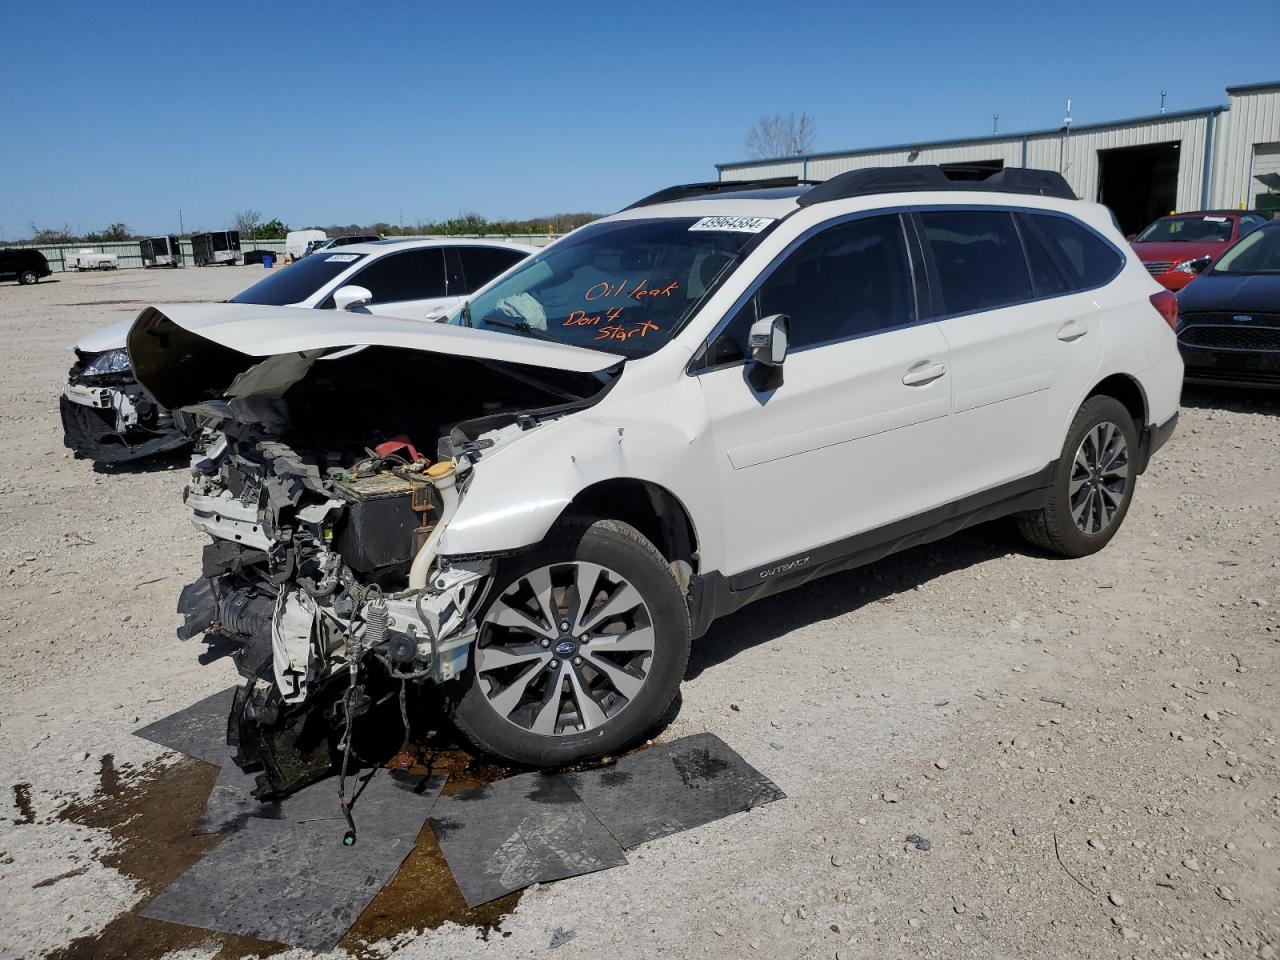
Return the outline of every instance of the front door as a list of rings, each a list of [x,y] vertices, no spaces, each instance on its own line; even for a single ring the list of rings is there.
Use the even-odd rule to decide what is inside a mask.
[[[904,224],[896,214],[850,219],[812,235],[783,257],[708,348],[706,366],[698,374],[710,420],[724,513],[725,574],[765,578],[808,563],[805,553],[945,503],[947,480],[942,455],[951,401],[947,346],[935,325],[919,324]],[[791,352],[780,369],[762,367],[747,356],[747,329],[754,319],[775,314],[788,315]]]
[[[445,247],[424,247],[397,252],[378,258],[345,283],[367,288],[374,295],[364,311],[379,315],[419,320],[447,312],[462,302],[461,291],[451,291],[447,281]]]

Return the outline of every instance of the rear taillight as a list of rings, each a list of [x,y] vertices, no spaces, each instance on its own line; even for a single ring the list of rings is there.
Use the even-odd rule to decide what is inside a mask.
[[[1150,296],[1150,302],[1172,330],[1176,330],[1178,322],[1178,304],[1176,295],[1172,292],[1167,290],[1163,290]]]

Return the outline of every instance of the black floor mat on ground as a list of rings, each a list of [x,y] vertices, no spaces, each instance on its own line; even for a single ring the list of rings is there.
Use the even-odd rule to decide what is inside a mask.
[[[243,773],[227,755],[194,833],[224,833],[241,829],[250,817],[300,824],[328,824],[337,838],[347,829],[338,800],[338,780],[336,776],[308,786],[280,801],[263,803],[251,797],[256,777]],[[347,780],[348,795],[354,797],[352,808],[359,836],[404,837],[412,840],[420,830],[447,778],[443,776],[426,776],[385,769],[364,770]]]
[[[700,734],[626,756],[610,767],[563,775],[576,794],[625,849],[728,816],[785,797],[783,792],[713,734]]]
[[[328,823],[301,824],[253,818],[192,867],[141,911],[141,916],[225,933],[238,934],[318,950],[332,949],[394,873],[415,844],[412,838],[379,837],[363,831],[356,846],[342,846],[341,833]]]
[[[535,883],[568,878],[625,864],[626,858],[617,842],[572,791],[563,777],[534,773],[508,778],[477,789],[438,799],[429,819],[454,878],[469,906],[474,907]]]
[[[184,709],[134,731],[134,735],[204,761],[221,765],[227,756],[226,734],[228,717],[236,687],[232,687],[208,697]]]
[[[467,905],[474,907],[530,885],[591,873],[627,863],[623,850],[784,797],[783,792],[714,735],[701,734],[624,757],[611,766],[574,774],[524,774],[448,797],[439,796],[445,780],[384,769],[365,772],[349,780],[359,841],[353,848],[340,844],[346,826],[338,803],[336,777],[314,784],[276,803],[259,803],[251,795],[255,779],[236,768],[225,741],[226,720],[234,687],[135,731],[141,737],[222,767],[196,832],[230,834],[225,840],[146,907],[142,916],[315,949],[331,949],[406,858],[424,821],[428,818]]]
[[[250,817],[300,823],[328,823],[339,838],[347,829],[337,799],[338,782],[336,776],[311,785],[277,802],[262,803],[252,797],[256,776],[242,772],[235,764],[226,741],[227,718],[235,688],[229,688],[135,731],[135,735],[221,767],[195,834],[222,833],[240,829]],[[421,776],[385,770],[365,771],[348,779],[348,792],[355,795],[353,810],[360,834],[415,838],[447,778]]]

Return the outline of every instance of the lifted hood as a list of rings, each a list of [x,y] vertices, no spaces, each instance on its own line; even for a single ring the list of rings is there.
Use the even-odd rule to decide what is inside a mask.
[[[159,305],[144,308],[133,324],[126,341],[136,378],[163,404],[172,408],[198,404],[220,395],[237,396],[277,394],[304,375],[314,361],[343,348],[381,346],[580,374],[596,374],[620,367],[622,359],[614,354],[512,334],[348,312],[226,303]],[[275,358],[269,362],[255,364],[255,358]]]

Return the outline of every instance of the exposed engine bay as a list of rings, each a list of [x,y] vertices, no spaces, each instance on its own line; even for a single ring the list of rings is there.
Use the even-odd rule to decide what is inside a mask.
[[[181,638],[204,634],[210,646],[228,648],[249,683],[237,696],[227,730],[240,766],[260,772],[258,797],[278,797],[344,767],[358,717],[397,701],[407,729],[406,688],[435,686],[447,702],[450,682],[466,670],[496,556],[438,556],[435,546],[486,453],[557,417],[588,407],[607,391],[617,372],[583,373],[381,346],[252,357],[203,341],[196,355],[193,335],[165,321],[151,328],[170,356],[147,380],[162,401],[209,418],[216,438],[194,458],[185,497],[194,525],[212,537],[204,549],[202,577],[183,592]],[[144,376],[149,360],[138,356]]]

